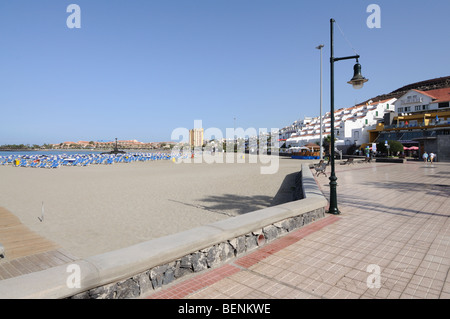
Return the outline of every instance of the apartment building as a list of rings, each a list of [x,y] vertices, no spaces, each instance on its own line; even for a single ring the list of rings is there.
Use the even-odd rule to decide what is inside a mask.
[[[204,132],[203,128],[194,128],[189,131],[189,143],[191,148],[196,147],[202,147],[204,139]]]
[[[348,147],[354,144],[358,145],[362,145],[369,142],[369,131],[376,128],[378,121],[383,119],[385,112],[394,112],[394,106],[395,98],[391,98],[375,102],[371,101],[366,103],[347,108],[342,108],[335,111],[334,116],[334,131],[336,140],[335,145],[338,149],[345,151]],[[320,134],[321,130],[320,117],[315,117],[303,125],[302,129],[295,132],[286,140],[287,147],[294,147],[303,146],[309,143],[318,143],[320,140]],[[324,139],[327,135],[331,135],[331,113],[327,112],[322,118],[322,136]]]
[[[395,107],[395,113],[389,118],[387,118],[374,129],[369,132],[369,142],[375,142],[387,140],[394,140],[399,141],[406,146],[419,146],[419,155],[425,152],[432,152],[438,155],[438,160],[450,160],[450,87],[432,90],[423,91],[415,89],[411,89],[403,95],[394,103]]]

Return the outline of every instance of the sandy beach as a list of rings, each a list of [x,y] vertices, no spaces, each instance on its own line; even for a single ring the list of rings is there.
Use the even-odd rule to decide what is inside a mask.
[[[261,166],[269,166],[260,162],[250,163],[247,155],[246,163],[188,163],[177,164],[167,160],[162,161],[123,163],[111,165],[93,165],[85,167],[62,167],[54,169],[0,166],[0,206],[8,210],[20,219],[22,223],[42,236],[58,244],[75,256],[82,258],[125,247],[142,242],[266,207],[288,201],[295,175],[300,171],[303,161],[280,157],[278,171],[274,174],[261,174]],[[42,207],[44,214],[41,222]]]

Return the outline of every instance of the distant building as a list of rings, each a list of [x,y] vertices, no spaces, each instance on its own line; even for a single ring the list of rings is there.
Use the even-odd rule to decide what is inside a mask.
[[[287,126],[279,130],[279,137],[280,141],[285,141],[290,138],[294,135],[294,136],[301,131],[301,130],[304,126],[312,121],[312,117],[305,117],[304,119],[300,119],[293,122],[291,126]]]
[[[202,147],[203,145],[203,140],[204,136],[203,133],[203,128],[198,128],[200,129],[191,129],[189,132],[189,143],[191,148],[194,147]]]
[[[394,112],[394,106],[395,98],[392,98],[375,102],[370,101],[366,103],[347,108],[342,108],[335,111],[334,116],[335,120],[334,125],[335,136],[336,140],[335,144],[338,149],[345,150],[352,145],[355,144],[359,146],[369,142],[369,130],[374,129],[380,119],[381,120],[386,112]],[[301,129],[291,135],[286,141],[286,147],[293,147],[304,146],[310,143],[316,143],[320,141],[320,117],[306,118],[302,123]],[[327,112],[322,118],[322,139],[331,134],[331,113]]]
[[[335,135],[338,140],[336,143],[337,146],[344,145],[349,146],[354,144],[360,146],[369,142],[369,131],[375,128],[378,122],[383,119],[385,114],[394,112],[394,104],[396,100],[395,98],[390,98],[392,99],[383,100],[376,102],[369,102],[365,104],[356,106],[352,108],[345,109],[336,115],[335,126]]]
[[[59,144],[52,144],[52,148],[57,149],[108,149],[116,147],[116,141],[97,140],[99,141],[83,141],[73,142],[69,141],[67,142],[63,142]],[[160,144],[153,142],[147,143],[141,142],[137,140],[118,140],[117,143],[118,148],[125,149],[149,149],[158,148]]]
[[[408,84],[390,93],[380,95],[355,106],[336,110],[334,114],[334,129],[336,140],[335,144],[337,149],[345,151],[352,145],[362,146],[392,140],[400,141],[405,147],[418,146],[421,155],[424,151],[437,153],[438,159],[446,161],[450,160],[450,76]],[[281,129],[279,133],[279,140],[286,140],[286,147],[304,146],[309,143],[317,143],[320,139],[320,117],[306,118],[296,121],[291,125]],[[331,115],[329,111],[322,118],[322,134],[323,138],[331,134]]]
[[[137,141],[138,140],[118,140],[117,143],[118,147],[122,148],[135,149],[142,148],[145,144],[145,143]]]
[[[381,142],[389,140],[395,140],[400,142],[406,147],[415,146],[419,147],[419,154],[428,153],[432,152],[437,154],[437,159],[446,161],[450,160],[450,87],[424,91],[412,89],[403,94],[395,103],[395,112],[392,117],[386,118],[383,122],[378,124],[376,129],[370,131],[369,142]]]

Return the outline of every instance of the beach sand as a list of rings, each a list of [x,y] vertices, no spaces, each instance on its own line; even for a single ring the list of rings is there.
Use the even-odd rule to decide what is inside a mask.
[[[259,162],[250,164],[248,154],[244,163],[185,163],[179,164],[166,160],[162,161],[123,163],[108,165],[93,165],[86,167],[62,167],[53,169],[0,166],[0,205],[18,217],[23,224],[40,235],[56,243],[75,256],[83,258],[132,245],[141,242],[189,229],[263,208],[289,201],[295,175],[299,172],[304,161],[280,157],[276,174],[261,174],[261,167],[270,165]]]

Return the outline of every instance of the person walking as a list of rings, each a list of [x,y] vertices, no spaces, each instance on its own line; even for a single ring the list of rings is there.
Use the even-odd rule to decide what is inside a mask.
[[[434,159],[436,156],[432,151],[429,156],[431,164],[432,162],[433,164]]]
[[[422,157],[423,157],[424,162],[427,163],[428,159],[428,153],[426,152],[424,152]]]

